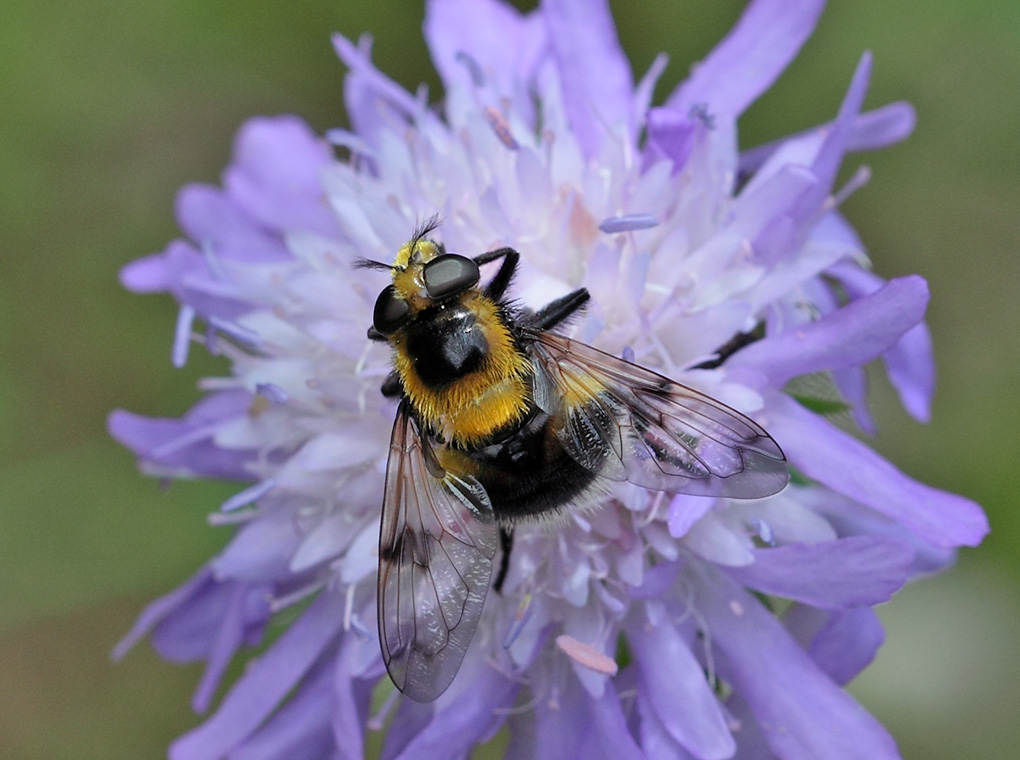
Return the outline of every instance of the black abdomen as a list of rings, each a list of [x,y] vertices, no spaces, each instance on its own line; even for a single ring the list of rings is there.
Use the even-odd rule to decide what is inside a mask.
[[[563,448],[549,425],[549,414],[536,410],[526,423],[504,440],[469,453],[469,457],[477,464],[477,477],[487,492],[498,521],[505,523],[512,523],[558,509],[580,497],[593,483],[595,475],[577,463]]]

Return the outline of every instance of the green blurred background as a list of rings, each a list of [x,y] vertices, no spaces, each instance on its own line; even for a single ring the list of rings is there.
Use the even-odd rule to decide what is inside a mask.
[[[169,298],[131,296],[119,288],[116,272],[129,260],[159,249],[177,234],[173,213],[174,191],[188,181],[217,182],[237,127],[250,115],[296,112],[320,131],[345,122],[341,98],[343,70],[330,48],[329,33],[374,33],[376,62],[407,87],[424,81],[440,93],[419,32],[424,8],[418,1],[310,0],[300,3],[165,0],[161,2],[6,0],[0,39],[0,455],[0,758],[160,758],[169,740],[198,722],[187,706],[200,669],[163,664],[144,645],[115,667],[107,654],[147,600],[177,585],[224,542],[228,532],[207,527],[204,516],[232,490],[222,484],[177,484],[167,493],[136,473],[131,457],[106,438],[104,417],[116,406],[155,415],[180,415],[196,397],[195,380],[220,368],[194,351],[187,369],[172,370],[169,355],[176,309]],[[884,276],[920,272],[930,280],[933,298],[929,314],[940,371],[933,423],[918,426],[897,407],[885,382],[874,382],[881,432],[873,444],[910,474],[983,503],[995,531],[980,549],[965,551],[952,574],[911,586],[883,611],[889,638],[876,663],[852,689],[895,733],[907,758],[1016,757],[1020,711],[1020,560],[1017,517],[1020,356],[1016,349],[1020,237],[1020,3],[1010,0],[859,1],[834,4],[790,71],[742,120],[742,144],[750,146],[832,117],[862,49],[875,51],[870,107],[903,98],[916,104],[920,123],[912,140],[885,152],[851,157],[850,167],[870,163],[874,181],[845,205]],[[622,0],[613,4],[624,45],[640,75],[660,50],[671,56],[660,97],[727,31],[743,5],[729,0]]]

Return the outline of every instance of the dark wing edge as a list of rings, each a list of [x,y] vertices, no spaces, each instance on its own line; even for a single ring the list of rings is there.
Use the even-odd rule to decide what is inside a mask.
[[[378,625],[382,656],[394,685],[405,695],[419,702],[431,702],[446,690],[458,672],[481,615],[490,581],[497,540],[497,530],[489,497],[475,478],[442,471],[427,437],[422,436],[405,400],[398,410],[391,439],[379,540]]]
[[[780,492],[790,480],[789,470],[782,449],[762,427],[743,414],[699,392],[675,382],[659,374],[569,338],[536,330],[527,335],[536,375],[534,392],[536,404],[553,417],[558,437],[568,453],[583,467],[610,479],[672,493],[739,498],[762,498]]]

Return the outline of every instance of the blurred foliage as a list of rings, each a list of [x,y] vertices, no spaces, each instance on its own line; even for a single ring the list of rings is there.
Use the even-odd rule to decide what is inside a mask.
[[[219,367],[195,352],[187,369],[174,371],[168,361],[176,308],[168,298],[134,297],[119,288],[116,271],[127,261],[161,248],[177,234],[172,210],[175,190],[188,181],[216,182],[228,159],[233,132],[256,113],[298,112],[319,131],[342,123],[342,68],[331,51],[329,32],[374,34],[376,61],[406,87],[426,81],[435,99],[441,93],[420,35],[422,5],[410,0],[283,3],[170,0],[154,3],[101,0],[78,4],[8,0],[0,33],[0,88],[6,101],[0,131],[0,469],[0,683],[0,757],[19,759],[160,757],[169,741],[198,720],[187,708],[199,671],[161,663],[144,645],[114,668],[107,655],[145,601],[182,581],[228,537],[207,526],[204,515],[232,491],[226,484],[177,484],[166,493],[136,473],[130,456],[106,438],[104,417],[115,406],[155,415],[180,415],[196,397],[195,380]],[[832,118],[861,51],[875,51],[870,107],[905,98],[919,110],[919,127],[909,142],[880,153],[849,158],[850,168],[868,162],[875,179],[844,206],[885,276],[919,271],[930,280],[933,296],[929,314],[941,373],[933,423],[920,427],[900,411],[886,383],[876,380],[877,448],[915,477],[978,500],[988,509],[995,531],[979,551],[965,551],[957,572],[906,590],[885,614],[889,644],[854,690],[899,738],[906,758],[1005,757],[1016,747],[1018,604],[1017,430],[1020,359],[1013,331],[1018,319],[1018,168],[1020,5],[1010,0],[884,2],[861,0],[828,8],[814,37],[775,88],[741,122],[743,145],[752,145]],[[730,0],[621,0],[613,3],[622,39],[639,76],[661,50],[672,58],[658,93],[665,95],[729,28],[744,4]]]

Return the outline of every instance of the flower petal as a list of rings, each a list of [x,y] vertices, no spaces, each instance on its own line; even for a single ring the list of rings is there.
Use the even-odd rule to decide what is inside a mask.
[[[212,574],[208,565],[204,565],[187,581],[169,593],[149,603],[136,620],[131,629],[116,645],[111,655],[113,660],[118,661],[158,624],[181,607],[185,602],[203,591],[212,582]]]
[[[295,695],[285,704],[255,733],[227,755],[227,760],[318,760],[329,756],[334,747],[334,738],[330,724],[332,671],[329,667],[320,667],[317,672],[307,677]]]
[[[904,524],[922,538],[938,547],[977,545],[988,531],[987,519],[979,506],[966,498],[927,486],[908,477],[862,443],[788,397],[777,395],[768,427],[793,464],[807,476]]]
[[[291,115],[250,119],[242,128],[235,142],[234,161],[224,174],[224,184],[231,198],[253,219],[270,229],[281,233],[294,229],[304,229],[328,236],[338,236],[339,230],[322,197],[321,173],[332,160],[331,148],[302,119]]]
[[[444,84],[447,100],[445,109],[449,122],[459,122],[480,111],[482,105],[496,106],[500,100],[509,103],[530,127],[534,128],[536,115],[531,95],[535,71],[541,57],[547,53],[547,30],[538,14],[523,15],[508,4],[497,0],[430,0],[426,6],[424,30],[431,57]]]
[[[695,604],[707,623],[707,635],[725,657],[725,677],[748,704],[772,752],[781,758],[840,758],[844,760],[899,760],[895,741],[878,722],[822,672],[765,607],[721,572],[703,563],[690,563],[685,569],[696,590]]]
[[[570,126],[584,153],[588,156],[597,155],[606,131],[628,141],[632,140],[635,128],[632,117],[633,81],[630,65],[619,43],[607,0],[544,0],[541,4],[542,17],[547,25],[550,43],[560,71],[564,106]]]
[[[343,622],[344,604],[330,593],[322,593],[280,637],[269,650],[254,662],[237,681],[216,712],[203,724],[177,739],[170,747],[170,760],[216,760],[242,743],[278,705],[298,681],[306,674],[325,648],[337,635]]]
[[[765,91],[769,88],[795,56],[814,29],[825,4],[824,0],[754,0],[745,9],[735,26],[705,59],[693,66],[693,74],[667,98],[667,105],[685,114],[693,106],[700,103],[707,104],[709,112],[730,117],[738,116]]]
[[[845,685],[872,662],[885,638],[881,622],[873,610],[865,607],[824,612],[797,604],[784,618],[787,625],[792,631],[802,627],[808,618],[824,617],[820,625],[815,621],[812,633],[808,637],[807,651],[816,664],[838,684]]]
[[[900,340],[883,355],[889,378],[907,412],[917,420],[927,422],[930,418],[930,410],[935,388],[935,365],[930,332],[926,324],[920,323],[904,334]],[[871,294],[882,286],[882,279],[873,273],[851,263],[844,263],[832,268],[831,272],[841,283],[851,298],[861,298]]]
[[[729,758],[737,748],[719,702],[705,677],[703,666],[690,651],[688,644],[668,621],[660,621],[654,625],[646,620],[641,620],[627,628],[627,638],[640,671],[639,689],[650,701],[658,718],[671,737],[697,757],[705,760]]]
[[[868,151],[884,148],[903,140],[911,134],[916,123],[916,112],[910,104],[903,102],[894,102],[873,110],[858,114],[854,120],[846,144],[846,152]],[[785,143],[799,140],[813,134],[817,134],[832,129],[833,121],[744,151],[740,155],[740,172],[745,175],[752,173],[768,160],[771,155]]]
[[[500,726],[505,719],[506,711],[512,704],[519,687],[515,682],[493,668],[486,667],[477,671],[471,688],[464,690],[453,699],[435,711],[431,719],[408,743],[396,757],[400,760],[443,760],[454,757],[466,756],[473,746]]]
[[[773,387],[781,387],[793,377],[814,372],[857,366],[878,356],[888,349],[923,318],[929,295],[926,282],[918,276],[908,276],[891,281],[871,295],[859,299],[825,316],[819,320],[758,341],[733,355],[727,364],[728,368],[750,367],[765,374]]]
[[[866,606],[885,602],[906,582],[914,553],[907,547],[893,540],[863,536],[853,536],[816,544],[798,544],[754,550],[754,561],[751,565],[729,568],[729,574],[737,581],[758,591],[828,609]]]

